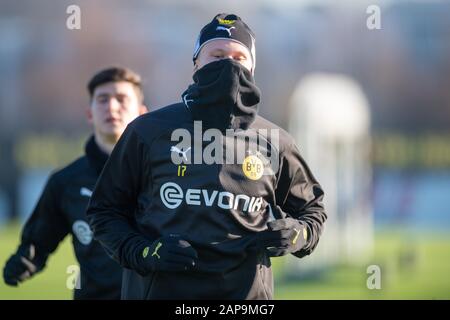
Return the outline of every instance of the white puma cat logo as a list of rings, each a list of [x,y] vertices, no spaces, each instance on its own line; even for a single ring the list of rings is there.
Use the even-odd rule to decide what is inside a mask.
[[[93,192],[87,188],[86,187],[82,187],[80,190],[80,195],[88,197],[91,197]]]
[[[233,26],[228,28],[223,26],[217,26],[216,31],[221,30],[227,31],[229,35],[230,37],[231,35],[231,29],[235,29],[235,27]]]
[[[187,162],[188,160],[186,154],[191,148],[192,147],[190,147],[183,151],[178,148],[179,147],[173,146],[172,146],[170,150],[171,152],[175,152],[182,156]]]

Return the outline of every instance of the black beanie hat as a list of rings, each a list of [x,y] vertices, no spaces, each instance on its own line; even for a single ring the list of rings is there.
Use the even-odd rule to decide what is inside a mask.
[[[253,71],[255,67],[255,36],[251,29],[237,15],[222,13],[215,16],[210,23],[203,27],[197,39],[196,44],[194,49],[193,60],[195,62],[202,47],[207,43],[215,39],[226,39],[235,41],[245,46],[250,52],[252,59]]]

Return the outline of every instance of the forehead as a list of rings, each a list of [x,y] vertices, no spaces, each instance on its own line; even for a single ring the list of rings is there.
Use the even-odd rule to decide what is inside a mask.
[[[134,92],[134,86],[132,83],[124,81],[119,81],[121,82],[110,82],[102,84],[96,87],[94,91],[94,95],[99,96],[97,95],[108,94],[114,94],[118,93],[125,94],[129,94]]]
[[[215,39],[205,44],[203,48],[201,50],[200,55],[202,52],[206,53],[215,51],[220,50],[225,51],[229,53],[240,53],[250,57],[250,53],[248,49],[243,45],[240,43],[233,40],[223,39]]]

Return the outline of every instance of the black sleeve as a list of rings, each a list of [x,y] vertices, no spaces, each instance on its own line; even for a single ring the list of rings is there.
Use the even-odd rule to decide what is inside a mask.
[[[109,255],[121,265],[126,268],[139,270],[140,266],[137,260],[137,254],[149,241],[133,227],[134,215],[138,205],[138,196],[146,179],[151,179],[150,174],[142,171],[150,169],[145,164],[147,147],[134,130],[130,124],[122,135],[112,152],[97,182],[87,210],[87,219],[93,231],[95,239],[99,241]]]
[[[34,210],[23,227],[20,246],[26,246],[33,244],[36,249],[35,253],[38,258],[45,263],[45,261],[50,253],[54,252],[58,245],[64,238],[69,233],[69,229],[67,221],[61,211],[60,202],[62,189],[55,175],[52,175],[49,179],[45,186],[42,194]]]
[[[280,160],[280,168],[276,192],[276,206],[275,211],[278,211],[278,215],[282,217],[290,216],[297,219],[306,227],[308,232],[307,244],[299,251],[292,254],[300,258],[310,254],[317,245],[322,231],[323,225],[327,218],[322,201],[324,193],[320,185],[314,177],[301,155],[295,143],[291,143],[289,147],[282,154]]]

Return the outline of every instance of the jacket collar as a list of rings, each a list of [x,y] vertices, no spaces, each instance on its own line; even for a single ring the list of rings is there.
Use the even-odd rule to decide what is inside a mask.
[[[90,164],[99,175],[101,172],[108,158],[108,154],[101,150],[97,144],[93,135],[88,139],[88,140],[85,145],[85,153],[88,160]]]

